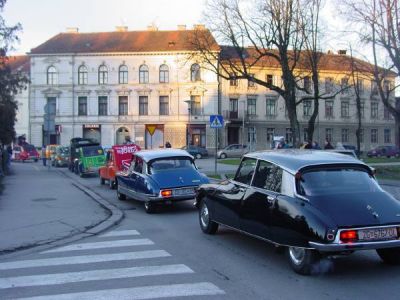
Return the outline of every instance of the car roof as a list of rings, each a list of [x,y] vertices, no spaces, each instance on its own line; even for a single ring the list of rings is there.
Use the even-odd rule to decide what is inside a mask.
[[[315,165],[350,164],[357,164],[369,168],[368,166],[359,160],[351,156],[334,152],[321,150],[285,149],[281,149],[279,150],[273,150],[259,151],[246,154],[244,157],[249,157],[257,159],[262,159],[278,165],[287,171],[293,174],[297,173],[302,168]]]
[[[193,156],[188,153],[187,151],[179,149],[162,149],[158,150],[142,150],[134,153],[135,156],[139,156],[140,157],[146,162],[147,162],[154,159],[160,158],[164,158],[182,156],[187,157],[193,159]]]

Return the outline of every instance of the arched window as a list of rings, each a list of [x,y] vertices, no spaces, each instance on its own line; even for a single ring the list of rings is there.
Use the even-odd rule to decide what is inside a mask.
[[[50,66],[47,70],[47,84],[50,85],[56,85],[58,82],[58,74],[56,68],[54,66]]]
[[[191,80],[192,82],[199,81],[201,80],[200,67],[197,63],[196,63],[191,66]]]
[[[98,83],[101,84],[107,84],[108,82],[108,70],[106,66],[105,65],[101,65],[99,68],[98,73]]]
[[[164,64],[160,66],[159,71],[159,82],[162,83],[168,83],[169,81],[169,69],[167,65]]]
[[[148,83],[149,81],[149,70],[147,65],[141,65],[139,69],[139,83]]]
[[[125,65],[121,65],[119,68],[119,83],[122,84],[127,84],[128,82],[128,67]]]
[[[87,67],[83,65],[81,65],[78,69],[78,84],[81,85],[86,85],[88,82],[88,74]]]

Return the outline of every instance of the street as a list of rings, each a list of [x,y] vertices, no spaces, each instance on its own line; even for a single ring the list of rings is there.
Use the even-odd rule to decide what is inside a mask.
[[[0,299],[28,298],[33,299],[143,299],[188,297],[202,299],[376,299],[383,296],[387,299],[398,299],[400,288],[398,284],[400,277],[399,268],[384,265],[374,251],[365,251],[337,259],[334,264],[324,260],[320,265],[320,274],[312,276],[300,276],[292,271],[284,254],[280,253],[271,245],[222,226],[215,236],[203,234],[199,228],[197,211],[190,200],[162,209],[156,214],[150,215],[145,213],[142,203],[131,200],[118,201],[115,190],[110,190],[107,185],[101,186],[98,177],[81,178],[65,169],[45,168],[39,163],[13,164],[15,176],[21,176],[25,172],[35,172],[39,175],[31,177],[32,185],[28,187],[33,190],[41,181],[58,178],[66,183],[63,188],[58,188],[60,201],[74,201],[80,226],[87,226],[82,218],[89,219],[89,225],[98,220],[100,214],[106,219],[107,215],[95,201],[82,207],[78,202],[87,203],[88,194],[77,189],[71,182],[82,185],[88,192],[93,192],[125,214],[118,224],[112,226],[105,231],[67,244],[49,245],[11,256],[0,254]],[[400,187],[388,186],[387,190],[399,199]],[[20,209],[25,212],[29,203],[24,203],[22,198],[14,198],[25,206]],[[9,187],[5,185],[5,191],[0,197],[0,213],[4,196]],[[44,228],[38,228],[37,234],[45,234]],[[206,170],[207,161],[198,162]],[[13,219],[17,218],[18,211],[14,211]],[[14,222],[10,217],[6,222]],[[9,234],[6,239],[13,239]]]

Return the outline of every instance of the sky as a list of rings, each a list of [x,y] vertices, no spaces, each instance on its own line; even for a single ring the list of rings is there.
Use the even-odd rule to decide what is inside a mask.
[[[12,54],[24,54],[60,32],[65,32],[67,27],[78,27],[80,32],[91,32],[114,31],[116,26],[128,26],[128,30],[146,30],[148,25],[154,24],[161,30],[174,30],[179,25],[187,25],[188,29],[201,22],[204,0],[8,0],[3,11],[3,15],[8,25],[12,25],[18,22],[22,24],[23,30],[19,35],[21,43],[14,45],[15,49]]]

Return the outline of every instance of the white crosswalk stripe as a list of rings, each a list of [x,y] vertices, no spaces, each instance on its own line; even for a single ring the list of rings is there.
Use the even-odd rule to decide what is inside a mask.
[[[190,278],[195,278],[193,269],[183,264],[173,263],[171,254],[163,250],[147,250],[118,252],[117,247],[148,246],[155,245],[150,239],[143,238],[126,239],[130,236],[141,235],[137,230],[121,230],[110,232],[96,237],[99,241],[72,244],[39,253],[37,259],[19,260],[0,263],[0,299],[22,299],[43,300],[58,299],[62,300],[83,299],[151,299],[156,298],[222,295],[226,293],[211,282],[190,282]],[[106,289],[101,283],[120,278],[121,285]],[[158,286],[154,284],[154,279],[147,279],[156,276],[161,279],[166,276],[168,284],[158,282]],[[69,290],[68,284],[74,284],[81,288]],[[124,280],[135,285],[128,288]],[[53,267],[49,273],[41,272]],[[184,279],[185,283],[179,283],[180,279]],[[115,238],[111,241],[105,241],[105,239]],[[95,253],[90,254],[93,249],[97,249]],[[53,257],[61,253],[62,256]],[[82,249],[82,253],[76,251]],[[109,263],[103,266],[101,263]]]
[[[92,292],[88,292],[65,294],[60,294],[56,295],[56,300],[94,300],[92,299],[101,300],[117,299],[120,300],[135,300],[172,297],[218,295],[225,294],[223,290],[220,289],[212,283],[204,282],[199,283],[189,284],[180,284],[164,285],[140,287],[108,290],[104,290]],[[22,298],[28,300],[46,300],[55,299],[54,294],[49,296]]]
[[[81,264],[101,262],[105,262],[125,260],[132,260],[153,258],[170,256],[170,254],[163,250],[150,250],[146,251],[142,251],[123,253],[111,254],[89,255],[80,256],[64,257],[30,260],[26,260],[11,262],[0,263],[0,270],[16,269],[23,268],[64,265]]]
[[[49,253],[69,251],[83,250],[87,250],[105,248],[124,247],[131,246],[150,245],[154,244],[151,240],[147,239],[131,239],[129,240],[107,241],[103,242],[85,243],[75,244],[57,248],[42,252],[43,253]]]

